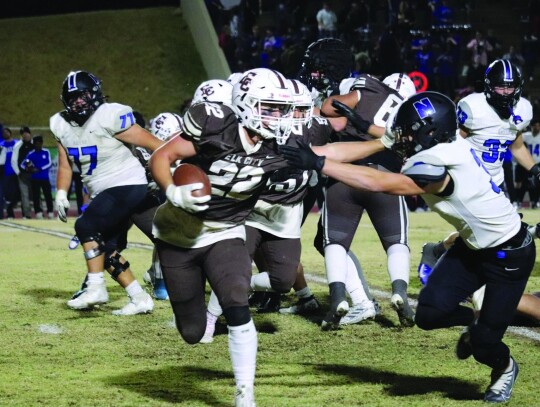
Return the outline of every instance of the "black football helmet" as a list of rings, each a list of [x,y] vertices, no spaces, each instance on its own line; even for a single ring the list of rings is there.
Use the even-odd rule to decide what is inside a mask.
[[[446,96],[437,92],[428,91],[413,95],[400,105],[394,119],[392,126],[392,131],[396,137],[392,150],[403,159],[408,158],[422,150],[428,149],[438,144],[455,140],[457,127],[456,105]]]
[[[65,120],[74,122],[81,127],[95,111],[106,99],[102,92],[101,85],[101,81],[91,73],[84,71],[73,71],[68,74],[63,83],[61,98],[66,110],[62,113]],[[83,103],[77,102],[81,98]]]
[[[487,101],[497,112],[500,117],[507,120],[513,113],[513,109],[519,100],[521,96],[524,81],[521,73],[518,67],[506,59],[497,59],[489,65],[486,71],[484,79],[484,91]],[[513,92],[504,95],[496,92],[495,87],[500,88],[514,88]]]
[[[353,68],[353,55],[349,46],[341,40],[332,38],[323,38],[309,45],[307,48],[302,61],[302,65],[297,77],[303,83],[310,89],[314,88],[323,93],[328,93],[329,90],[338,90],[340,81],[350,76]]]

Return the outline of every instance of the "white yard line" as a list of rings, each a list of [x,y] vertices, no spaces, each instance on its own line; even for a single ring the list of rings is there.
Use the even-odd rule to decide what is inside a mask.
[[[7,221],[0,221],[0,226],[10,227],[16,229],[46,234],[62,238],[71,239],[73,235],[46,229],[33,227]],[[540,333],[524,327],[509,327],[508,331],[516,335],[521,336],[534,341],[540,342]],[[326,285],[327,281],[325,278],[307,273],[305,276],[307,280],[319,284]],[[378,297],[389,299],[391,296],[389,292],[376,289],[370,289],[371,293]],[[128,249],[129,247],[152,250],[154,245],[141,243],[128,243]],[[417,305],[417,301],[413,299],[409,299],[409,303],[415,308]]]

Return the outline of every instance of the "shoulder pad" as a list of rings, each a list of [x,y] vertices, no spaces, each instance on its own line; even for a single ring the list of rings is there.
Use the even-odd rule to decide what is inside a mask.
[[[438,166],[421,162],[417,162],[411,166],[404,169],[402,173],[412,179],[418,186],[423,187],[429,184],[436,183],[444,180],[447,174],[446,167],[442,166]]]

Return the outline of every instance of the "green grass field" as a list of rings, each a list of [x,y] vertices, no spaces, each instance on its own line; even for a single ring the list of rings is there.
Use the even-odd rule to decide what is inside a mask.
[[[213,344],[190,346],[184,343],[171,325],[172,315],[168,302],[157,302],[154,314],[115,318],[110,312],[127,301],[124,292],[108,278],[111,303],[91,312],[76,312],[67,308],[65,302],[79,285],[85,273],[82,250],[68,250],[68,242],[74,228],[72,218],[69,223],[41,220],[0,221],[1,252],[0,317],[0,406],[232,406],[234,386],[228,354],[226,328],[221,324]],[[454,346],[460,332],[459,328],[426,332],[413,328],[401,328],[384,295],[389,289],[385,255],[367,218],[362,221],[353,247],[382,306],[382,314],[377,321],[348,327],[335,332],[321,332],[318,323],[322,314],[311,319],[276,314],[253,315],[259,334],[256,392],[258,406],[480,406],[483,393],[489,381],[489,369],[471,360],[459,361],[454,357]],[[539,406],[536,398],[540,332],[539,328],[525,328],[520,335],[513,330],[505,337],[522,369],[509,406]],[[412,255],[410,299],[415,300],[420,289],[416,273],[422,242],[443,238],[452,229],[433,213],[412,213],[410,235]],[[312,279],[310,286],[326,306],[327,286],[312,281],[325,276],[322,259],[312,247],[317,215],[311,214],[304,228],[303,256],[306,272]],[[124,251],[139,279],[150,263],[151,253],[146,238],[134,229],[130,234],[130,241],[144,244]],[[540,291],[540,268],[537,264],[526,291]],[[537,222],[540,212],[524,210],[525,220]],[[290,294],[283,303],[294,300]]]

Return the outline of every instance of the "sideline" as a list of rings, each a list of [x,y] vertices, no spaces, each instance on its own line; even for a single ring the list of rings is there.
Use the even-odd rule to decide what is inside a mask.
[[[7,221],[0,220],[0,226],[10,227],[16,229],[45,234],[70,240],[74,236],[63,232],[59,232],[46,229],[22,225]],[[540,333],[525,327],[518,327],[510,326],[507,331],[519,336],[538,342],[540,342]],[[325,278],[318,276],[309,274],[305,274],[306,279],[311,282],[317,283],[323,285],[328,284]],[[133,242],[135,243],[128,243],[128,248],[138,248],[148,250],[153,250],[153,245],[149,244],[139,243]],[[370,289],[371,293],[380,298],[388,299],[392,296],[388,292],[376,289]],[[415,309],[417,305],[417,301],[409,298],[409,302]]]

